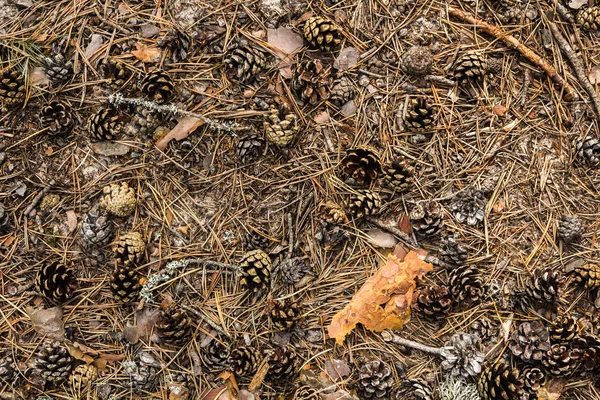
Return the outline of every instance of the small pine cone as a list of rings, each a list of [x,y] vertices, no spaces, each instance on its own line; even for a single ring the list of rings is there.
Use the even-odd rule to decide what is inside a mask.
[[[592,136],[588,136],[582,141],[576,141],[575,146],[576,155],[579,161],[584,164],[590,166],[594,166],[600,163],[600,143],[598,139]]]
[[[175,86],[173,80],[167,72],[160,70],[155,70],[146,75],[140,83],[140,88],[143,94],[147,96],[152,100],[159,104],[165,103],[173,97],[175,90]]]
[[[67,379],[71,373],[75,360],[69,353],[68,349],[64,347],[58,342],[51,342],[41,347],[41,348],[35,363],[36,368],[40,371],[41,377],[48,383],[52,385],[57,385]]]
[[[432,285],[416,291],[413,302],[413,308],[431,318],[435,318],[449,314],[452,304],[452,297],[450,292],[446,286],[432,286]]]
[[[118,217],[127,217],[133,213],[137,205],[137,201],[134,189],[129,187],[129,185],[125,182],[120,183],[122,184],[113,183],[103,188],[104,196],[100,202],[100,206],[109,213]]]
[[[579,361],[576,353],[571,350],[566,346],[555,344],[545,353],[542,362],[547,372],[555,376],[566,377],[572,374],[579,366]]]
[[[234,373],[238,377],[252,376],[255,372],[259,365],[258,354],[254,347],[238,346],[231,350],[228,360],[229,367]]]
[[[312,267],[307,263],[305,258],[289,258],[282,261],[277,267],[274,272],[276,279],[282,283],[288,285],[294,285],[299,282],[308,274],[312,274]]]
[[[161,47],[167,48],[171,53],[171,57],[174,63],[178,63],[187,60],[188,54],[192,41],[189,35],[185,32],[178,29],[172,29],[169,33],[169,35],[167,39],[161,43]]]
[[[576,22],[579,26],[588,31],[600,31],[600,6],[592,6],[590,7],[584,7],[580,9],[576,16]]]
[[[132,74],[125,66],[122,62],[118,61],[107,60],[100,65],[99,70],[100,74],[107,80],[110,87],[116,89],[121,89],[131,78]]]
[[[319,49],[323,51],[331,51],[339,47],[342,40],[342,35],[340,30],[333,21],[325,17],[314,16],[305,21],[304,27],[304,38],[310,43],[311,47]]]
[[[332,88],[330,92],[330,100],[338,106],[342,106],[355,97],[355,87],[351,79],[345,76],[343,76],[335,81]]]
[[[573,270],[574,282],[582,287],[587,290],[595,290],[600,288],[600,268],[599,264],[589,263],[584,264],[584,265],[577,267]]]
[[[454,77],[459,83],[463,83],[467,81],[473,81],[471,82],[481,81],[487,72],[487,61],[485,56],[475,52],[467,52],[458,58],[454,67]]]
[[[413,182],[414,168],[405,161],[396,160],[384,166],[382,170],[382,176],[384,180],[388,185],[399,193],[406,192]]]
[[[600,341],[596,336],[589,334],[585,334],[575,338],[571,343],[570,348],[572,352],[571,356],[579,360],[584,370],[597,372],[600,368]]]
[[[183,346],[190,341],[193,333],[193,329],[191,320],[186,311],[178,308],[172,305],[160,312],[159,317],[156,323],[156,327],[158,335],[163,342],[175,346]]]
[[[59,135],[64,135],[70,133],[74,125],[74,119],[69,106],[65,103],[58,101],[52,101],[43,107],[40,112],[41,125],[45,128],[47,133],[52,136]]]
[[[70,79],[73,75],[73,63],[70,61],[66,61],[63,55],[58,54],[53,57],[45,60],[43,68],[46,75],[51,81],[58,82],[64,82]]]
[[[534,393],[538,391],[542,387],[545,385],[547,379],[545,373],[540,368],[533,366],[525,366],[522,372],[522,376],[524,381],[524,386],[525,390],[529,393]]]
[[[92,385],[98,376],[98,369],[92,364],[81,364],[74,369],[69,377],[70,385],[75,389],[76,393],[85,391],[85,389]]]
[[[524,394],[524,381],[521,375],[521,371],[517,368],[513,368],[504,361],[500,361],[484,370],[481,375],[478,382],[478,390],[482,400],[505,400],[520,399]]]
[[[302,385],[296,389],[289,398],[286,398],[286,400],[322,400],[318,390],[314,388],[307,385]]]
[[[41,294],[52,301],[61,303],[67,301],[73,297],[75,291],[78,287],[78,283],[74,275],[73,270],[69,268],[64,264],[57,262],[50,262],[43,265],[36,275],[36,288]]]
[[[449,275],[449,281],[448,286],[455,302],[458,304],[465,302],[470,303],[475,303],[481,300],[484,294],[482,278],[477,270],[468,266],[459,266],[452,270]]]
[[[441,365],[443,369],[450,370],[451,376],[456,376],[469,377],[478,375],[481,371],[483,362],[485,357],[484,353],[482,352],[480,338],[476,335],[471,335],[467,333],[461,332],[452,336],[450,340],[440,349],[440,354],[443,359]]]
[[[411,210],[410,215],[411,224],[414,232],[418,235],[424,237],[432,237],[438,235],[443,224],[443,219],[442,208],[437,202],[429,202],[425,203],[419,203]]]
[[[104,108],[93,114],[89,117],[87,128],[92,138],[96,140],[114,140],[121,134],[123,127],[123,119],[114,108]]]
[[[478,319],[471,324],[471,331],[475,334],[480,338],[482,342],[484,342],[496,336],[498,330],[496,326],[488,319]]]
[[[374,148],[366,146],[366,147],[349,148],[346,152],[346,156],[341,160],[341,164],[344,174],[353,179],[353,181],[360,185],[364,185],[368,186],[377,179],[378,175],[381,174],[381,160],[378,153]]]
[[[288,380],[293,380],[299,371],[297,369],[300,361],[296,352],[293,347],[289,346],[284,347],[276,347],[273,351],[269,351],[270,354],[268,362],[269,366],[269,373],[267,377],[272,383]]]
[[[467,249],[459,244],[454,236],[442,236],[440,243],[440,248],[438,256],[440,260],[454,267],[463,265],[466,261],[468,257]]]
[[[129,379],[129,383],[130,387],[135,393],[139,394],[143,392],[152,392],[156,387],[160,372],[160,361],[156,360],[151,354],[140,350],[136,355],[134,360],[123,363],[125,373]]]
[[[0,354],[0,389],[4,383],[10,385],[13,381],[15,377],[16,367],[14,360],[11,354],[7,352],[8,353]]]
[[[352,216],[357,219],[378,214],[380,212],[381,204],[381,198],[377,192],[366,190],[359,190],[351,194],[349,201],[348,208]]]
[[[382,361],[376,360],[365,362],[361,367],[359,373],[357,391],[361,399],[387,399],[389,397],[394,385],[394,377],[392,373],[392,368],[387,364]]]
[[[401,68],[406,74],[419,77],[430,73],[433,60],[433,56],[429,48],[422,46],[413,46],[406,51],[402,56],[401,61]]]
[[[227,346],[220,340],[213,338],[209,344],[204,348],[203,347],[202,359],[204,363],[210,371],[214,372],[217,371],[222,371],[227,363],[230,356],[230,352]]]
[[[407,128],[411,131],[420,131],[429,130],[434,127],[435,121],[434,110],[430,102],[424,97],[420,96],[411,99],[408,104],[404,114],[404,122]]]
[[[423,379],[419,378],[407,379],[409,380],[404,381],[402,387],[395,393],[394,400],[434,400],[434,391],[430,384]]]
[[[228,50],[223,61],[227,74],[230,79],[236,79],[242,83],[249,83],[256,80],[258,75],[262,72],[267,69],[267,58],[263,52],[253,47],[246,45],[237,45]]]
[[[264,127],[268,141],[279,146],[284,147],[290,145],[296,138],[299,132],[298,117],[294,112],[290,111],[287,107],[283,106],[278,107],[272,106],[266,119],[264,122]]]
[[[274,301],[272,308],[269,315],[272,323],[274,327],[281,331],[291,331],[302,317],[302,311],[299,303],[290,298],[282,300]]]
[[[0,102],[6,107],[18,106],[24,103],[26,95],[26,83],[22,73],[16,69],[9,69],[1,73],[0,80]]]
[[[143,136],[150,136],[154,133],[156,129],[160,124],[162,119],[160,113],[141,106],[136,107],[131,119],[131,123],[132,123],[136,132]]]
[[[253,250],[246,253],[240,261],[239,265],[246,274],[241,278],[240,282],[243,290],[251,292],[251,294],[255,295],[262,291],[268,291],[270,287],[271,279],[272,262],[268,254],[261,250]]]
[[[118,267],[112,276],[110,286],[115,297],[121,301],[126,302],[135,302],[141,288],[139,276],[135,270],[129,267]]]
[[[323,219],[327,224],[343,224],[349,221],[344,211],[341,206],[336,203],[332,201],[327,201],[320,204],[318,209],[318,213],[319,217]]]
[[[328,98],[328,89],[330,85],[330,72],[329,68],[324,68],[320,60],[316,59],[303,62],[297,63],[292,66],[292,78],[290,87],[297,97],[304,102],[315,104]]]
[[[552,344],[569,345],[575,337],[579,332],[579,327],[576,320],[573,316],[569,315],[559,315],[551,321],[548,328],[549,332],[549,337]]]
[[[473,187],[469,186],[457,193],[454,197],[449,207],[454,216],[459,223],[466,223],[471,226],[475,225],[482,221],[485,216],[486,198],[484,192]]]
[[[117,241],[115,249],[115,259],[119,260],[123,265],[127,266],[131,264],[138,264],[144,261],[146,244],[143,237],[139,232],[133,231],[120,235]]]
[[[527,321],[519,324],[515,329],[512,334],[508,344],[509,348],[516,357],[519,357],[526,362],[541,361],[545,353],[550,349],[550,345],[548,329],[539,321]]]
[[[40,210],[43,211],[47,211],[51,210],[59,204],[60,200],[60,196],[57,194],[51,193],[47,193],[42,199],[40,205]]]
[[[241,137],[238,142],[235,149],[236,155],[240,160],[242,164],[247,164],[255,161],[260,158],[264,150],[265,146],[265,140],[261,137],[255,134],[249,134],[249,135]]]
[[[269,247],[271,240],[266,236],[254,230],[250,230],[245,236],[244,241],[246,251],[256,250],[258,249],[263,250]]]
[[[112,239],[113,233],[113,224],[104,213],[96,209],[94,209],[83,215],[82,222],[81,234],[86,245],[91,246],[104,246]]]
[[[527,282],[526,290],[529,300],[538,302],[555,303],[560,299],[565,288],[565,279],[559,271],[554,271],[550,268],[546,268],[544,269],[537,269],[533,271],[533,275]]]
[[[575,243],[580,241],[585,230],[585,227],[583,222],[579,217],[575,216],[562,216],[558,224],[557,237],[565,243]]]

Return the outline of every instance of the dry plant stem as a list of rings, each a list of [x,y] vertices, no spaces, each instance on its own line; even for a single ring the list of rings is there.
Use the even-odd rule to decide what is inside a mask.
[[[449,6],[448,11],[449,15],[471,24],[485,32],[504,42],[507,46],[520,52],[526,59],[543,69],[552,80],[564,90],[563,96],[564,100],[569,101],[575,100],[577,96],[573,87],[565,79],[560,76],[555,68],[546,60],[540,56],[531,49],[526,46],[513,36],[505,32],[501,29],[476,18],[464,11]]]
[[[200,319],[205,322],[215,330],[221,334],[225,336],[230,338],[231,336],[228,334],[213,321],[208,317],[199,311],[187,305],[182,305],[181,307],[186,310],[190,312]]]
[[[524,71],[523,83],[522,87],[521,100],[521,105],[525,105],[527,101],[527,93],[529,89],[530,83],[530,74],[529,69],[525,68]]]
[[[436,355],[441,356],[441,348],[438,348],[424,345],[401,337],[388,330],[386,330],[381,333],[382,337],[385,342],[389,342],[407,347],[432,354]]]
[[[27,208],[24,213],[26,217],[30,215],[30,214],[37,205],[41,200],[46,193],[55,185],[55,181],[51,180],[48,184],[41,192],[36,195],[32,202]]]
[[[553,1],[549,1],[550,4],[554,6],[559,15],[566,21],[572,24],[575,24],[575,19],[572,13],[563,5],[561,3],[559,0],[555,0]]]
[[[548,13],[547,15],[550,29],[559,47],[565,56],[566,56],[574,70],[576,76],[580,83],[587,93],[591,100],[596,117],[600,122],[600,101],[597,96],[594,88],[588,78],[582,62],[566,39],[560,31],[556,23],[552,22],[553,17],[553,13]]]
[[[457,82],[453,80],[446,78],[442,76],[434,75],[426,75],[425,78],[426,81],[436,83],[447,86],[451,87],[455,86]]]

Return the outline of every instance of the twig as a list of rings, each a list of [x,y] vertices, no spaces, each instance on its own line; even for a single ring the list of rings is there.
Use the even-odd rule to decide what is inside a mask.
[[[442,76],[434,75],[426,75],[424,79],[429,82],[437,83],[443,85],[451,87],[453,87],[456,85],[456,81],[446,78]]]
[[[290,213],[286,214],[286,220],[288,227],[288,251],[287,258],[291,258],[294,248],[294,230],[292,221],[292,217]]]
[[[209,325],[215,330],[221,334],[229,338],[232,337],[227,333],[208,317],[199,311],[189,306],[184,304],[185,305],[181,305],[182,308],[192,313],[203,321],[205,322]]]
[[[554,18],[554,12],[549,12],[545,15],[547,16],[550,29],[559,47],[570,63],[574,70],[576,76],[582,86],[589,96],[598,121],[600,121],[600,102],[597,96],[594,88],[587,77],[585,69],[581,60],[576,54],[571,46],[560,31],[556,23],[552,22]]]
[[[529,89],[530,83],[530,73],[529,69],[525,68],[524,70],[523,85],[522,84],[521,100],[520,100],[522,105],[525,105],[527,101],[527,93]]]
[[[35,196],[32,202],[27,208],[23,214],[27,217],[33,210],[41,200],[44,195],[51,189],[51,187],[55,185],[55,181],[51,180],[46,187]]]
[[[571,101],[577,98],[574,88],[565,79],[560,76],[555,68],[545,59],[540,56],[531,49],[526,46],[513,36],[505,32],[501,29],[476,18],[468,13],[453,7],[448,7],[448,14],[471,24],[489,34],[504,42],[507,46],[520,52],[524,57],[544,70],[551,79],[564,90],[563,96],[566,101]]]
[[[388,330],[384,330],[381,334],[382,337],[385,342],[389,342],[407,347],[432,354],[440,356],[442,352],[442,348],[438,348],[425,345],[403,338],[399,336]]]
[[[572,24],[575,24],[575,19],[572,13],[563,5],[562,5],[560,1],[556,0],[549,0],[549,3],[554,6],[559,15],[566,21]]]

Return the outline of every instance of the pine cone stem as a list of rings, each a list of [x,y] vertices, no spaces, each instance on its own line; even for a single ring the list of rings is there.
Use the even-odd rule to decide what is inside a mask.
[[[381,334],[384,341],[389,342],[411,348],[417,350],[440,356],[442,355],[442,348],[438,348],[425,345],[413,341],[408,339],[405,339],[399,336],[388,330],[384,330]]]

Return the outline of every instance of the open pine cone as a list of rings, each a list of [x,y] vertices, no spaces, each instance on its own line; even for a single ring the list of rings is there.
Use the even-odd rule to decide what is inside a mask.
[[[297,97],[304,102],[315,104],[328,98],[328,89],[331,83],[330,74],[329,69],[324,67],[320,60],[316,59],[298,63],[292,65],[292,78],[290,87]]]
[[[146,243],[143,237],[139,232],[132,231],[120,235],[116,243],[115,252],[115,258],[121,262],[125,266],[140,264],[144,259],[145,255]]]
[[[269,114],[264,122],[265,133],[269,142],[284,147],[290,145],[296,138],[299,132],[298,117],[296,114],[284,106],[277,107],[273,106],[269,109]]]
[[[51,342],[42,346],[35,363],[36,368],[40,371],[41,376],[45,381],[51,385],[58,385],[68,378],[74,366],[75,360],[69,353],[68,349],[64,347],[58,342]]]
[[[394,384],[394,378],[391,367],[382,361],[376,360],[365,362],[361,367],[359,373],[357,392],[359,393],[361,399],[385,399],[389,398],[391,392]]]
[[[239,265],[247,275],[243,276],[240,282],[243,290],[249,291],[253,295],[269,290],[270,286],[272,265],[270,257],[262,250],[256,250],[246,252],[240,261]]]
[[[508,344],[509,348],[515,356],[519,357],[526,362],[541,361],[547,351],[551,349],[548,330],[540,321],[527,321],[519,324],[515,329]]]
[[[341,42],[342,36],[340,31],[336,24],[331,20],[325,17],[314,16],[305,21],[304,27],[304,36],[313,48],[317,48],[323,51],[329,51],[333,50],[339,46]]]
[[[452,337],[441,349],[441,355],[444,359],[441,364],[442,368],[449,370],[452,376],[461,376],[466,377],[478,375],[481,371],[485,356],[482,350],[480,340],[478,336],[462,332],[452,336]]]
[[[346,155],[341,161],[341,164],[344,174],[353,179],[357,184],[369,186],[378,176],[381,172],[381,161],[378,152],[373,148],[367,146],[363,147],[351,148],[347,150]]]
[[[47,128],[46,132],[51,135],[65,135],[71,132],[75,121],[70,108],[66,103],[59,101],[52,101],[43,107],[40,112],[40,116],[42,127]]]
[[[191,320],[186,311],[175,306],[172,305],[160,312],[158,320],[156,323],[156,329],[159,336],[164,343],[170,344],[176,346],[183,346],[189,342],[193,333],[193,329]]]
[[[495,364],[485,369],[480,376],[478,383],[478,390],[482,400],[504,400],[521,399],[524,394],[524,381],[521,375],[521,371],[517,368],[513,368],[504,361],[500,361]]]
[[[100,202],[100,206],[109,213],[118,217],[127,217],[133,213],[137,205],[137,201],[134,189],[129,187],[129,185],[125,182],[113,183],[103,188],[103,192],[104,196]]]
[[[55,261],[44,264],[38,272],[37,274],[35,283],[38,291],[47,298],[56,302],[63,302],[67,301],[73,297],[75,291],[78,287],[78,283],[74,275],[73,270],[69,268],[64,264]]]
[[[416,205],[410,212],[410,218],[413,230],[418,235],[424,237],[432,237],[438,235],[441,229],[443,222],[442,208],[438,203],[430,202],[425,203],[421,202]]]
[[[157,103],[160,104],[164,103],[173,97],[175,90],[175,86],[173,80],[167,72],[160,70],[155,70],[145,76],[140,83],[140,88],[141,92]]]

